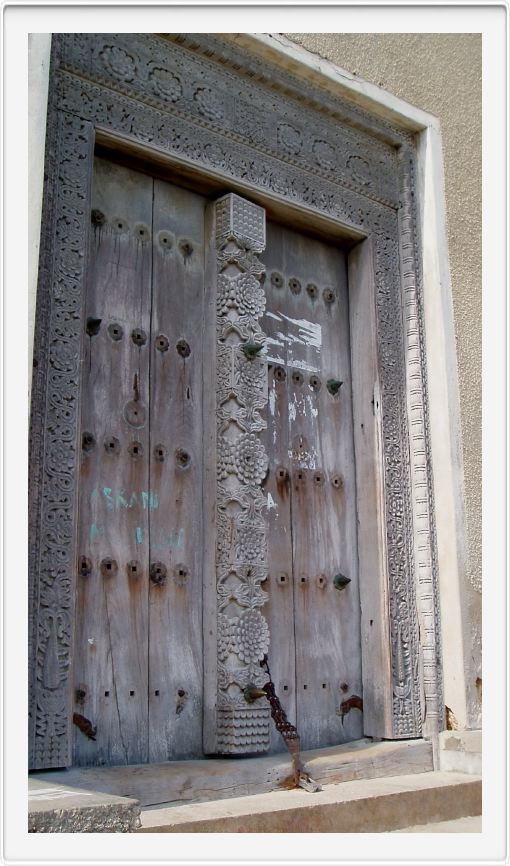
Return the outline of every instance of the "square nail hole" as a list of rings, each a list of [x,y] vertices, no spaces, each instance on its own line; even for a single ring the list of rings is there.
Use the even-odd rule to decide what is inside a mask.
[[[134,690],[130,690],[130,696],[134,696],[135,693]]]

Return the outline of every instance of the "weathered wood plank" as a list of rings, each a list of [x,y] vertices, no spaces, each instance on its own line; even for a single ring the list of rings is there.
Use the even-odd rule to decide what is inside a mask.
[[[162,562],[168,573],[160,585],[151,581],[149,593],[149,761],[202,756],[202,696],[203,660],[202,637],[202,429],[202,398],[204,265],[203,260],[204,198],[156,179],[154,190],[153,242],[154,263],[151,358],[150,470],[151,486],[158,496],[159,507],[150,514],[150,562]]]
[[[287,444],[290,473],[291,505],[290,509],[293,561],[297,711],[298,728],[304,749],[356,739],[362,732],[361,714],[356,709],[342,719],[339,705],[352,694],[361,695],[361,679],[356,519],[352,427],[347,286],[344,255],[340,250],[270,223],[268,234],[268,260],[282,276],[277,305],[272,311],[274,342],[268,345],[269,352],[283,360],[287,379]],[[352,583],[340,593],[332,581],[339,572],[348,576]],[[336,395],[330,394],[326,385],[331,378],[344,381]]]
[[[281,273],[281,246],[278,226],[267,223],[268,241],[265,254],[266,274],[264,285],[266,296],[266,313],[262,320],[262,327],[266,335],[268,370],[268,397],[266,447],[269,459],[269,473],[263,489],[267,500],[268,548],[269,577],[267,583],[268,601],[266,608],[270,631],[269,665],[277,693],[291,723],[296,724],[295,646],[294,635],[294,595],[292,553],[291,501],[291,483],[289,471],[289,426],[288,421],[289,387],[286,364],[286,355],[279,336],[281,325],[278,313],[281,306],[282,290],[278,277]],[[285,743],[273,724],[271,728],[271,752],[285,751]]]
[[[291,771],[290,760],[288,755],[255,757],[247,759],[223,758],[125,767],[74,769],[51,774],[51,782],[136,798],[142,806],[167,804],[174,805],[262,793],[289,786]],[[374,743],[369,740],[361,740],[339,746],[306,752],[302,755],[305,766],[315,780],[321,784],[427,772],[433,769],[431,744],[422,740]],[[43,772],[35,776],[40,779],[48,778]]]
[[[364,709],[364,733],[370,736],[393,737],[393,693],[390,650],[389,585],[387,566],[384,490],[381,469],[384,459],[384,450],[382,441],[380,384],[377,357],[376,316],[374,294],[374,252],[372,242],[367,240],[356,247],[348,257],[348,273],[350,292],[351,355],[353,392],[353,405],[359,544],[359,558]]]
[[[80,498],[78,522],[78,587],[77,591],[74,680],[75,698],[74,711],[88,719],[97,730],[95,742],[76,729],[74,759],[76,764],[132,763],[147,760],[147,595],[148,523],[151,501],[147,464],[140,455],[148,450],[149,346],[135,343],[131,335],[138,329],[148,335],[150,328],[152,179],[98,159],[94,180],[89,280],[85,317],[89,332],[84,341]]]

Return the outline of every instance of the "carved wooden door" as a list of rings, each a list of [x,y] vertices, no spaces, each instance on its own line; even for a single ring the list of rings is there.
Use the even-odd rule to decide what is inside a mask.
[[[202,602],[204,581],[212,578],[202,569],[204,454],[203,373],[210,361],[203,338],[212,303],[203,279],[207,199],[197,194],[102,159],[95,159],[82,383],[81,464],[78,522],[78,581],[74,651],[75,765],[128,764],[200,757],[203,753],[203,675]],[[361,691],[354,458],[350,382],[348,303],[345,257],[339,249],[268,222],[265,278],[266,310],[260,324],[267,337],[265,351],[268,376],[267,430],[261,433],[269,460],[269,471],[263,483],[267,529],[269,578],[263,583],[269,599],[263,610],[271,631],[269,662],[277,690],[292,722],[297,722],[303,748],[316,748],[355,739],[363,735],[360,711],[341,716],[341,704]],[[284,743],[273,729],[270,749],[281,752]]]
[[[266,312],[260,323],[267,336],[268,387],[267,442],[270,469],[265,488],[267,499],[269,581],[267,613],[271,635],[269,658],[273,680],[290,719],[297,724],[303,749],[317,748],[357,739],[363,735],[362,716],[358,707],[344,714],[340,706],[354,696],[362,697],[359,589],[358,585],[356,504],[350,360],[348,291],[345,254],[338,248],[268,221],[266,249],[262,259],[266,265]],[[272,733],[272,748],[281,748],[277,733]]]
[[[74,655],[75,713],[92,723],[94,739],[75,727],[75,764],[119,764],[196,757],[202,754],[202,582],[200,562],[202,460],[201,442],[204,200],[200,196],[97,158],[92,197],[92,225],[86,310],[87,332],[84,345],[81,473],[78,531],[79,564]]]

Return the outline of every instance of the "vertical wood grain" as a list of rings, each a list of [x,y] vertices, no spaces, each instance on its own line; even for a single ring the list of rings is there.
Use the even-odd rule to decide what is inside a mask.
[[[84,338],[81,435],[90,434],[95,442],[82,449],[78,528],[78,567],[82,556],[90,561],[91,574],[77,576],[76,626],[74,680],[75,696],[74,711],[88,718],[97,729],[95,743],[75,727],[75,764],[114,764],[147,761],[147,602],[148,518],[150,503],[148,463],[128,450],[137,441],[141,452],[148,451],[149,345],[137,346],[131,338],[132,329],[143,329],[148,336],[150,328],[152,179],[96,159],[92,199],[93,225],[91,236],[89,279],[85,318],[94,334]],[[126,405],[136,397],[133,420],[142,425],[134,429],[126,419]],[[112,565],[112,576],[103,576],[100,563],[106,559],[115,560],[117,571]],[[143,569],[135,578],[128,570],[128,563],[137,560]],[[137,376],[138,396],[133,384]]]
[[[204,283],[204,198],[156,179],[154,190],[154,220],[153,227],[154,275],[151,350],[150,474],[152,487],[158,496],[158,508],[150,513],[150,562],[162,561],[168,571],[163,585],[149,584],[149,761],[197,757],[202,754],[202,574],[201,561],[202,529],[202,368],[204,363],[202,338]],[[163,450],[163,460],[159,455],[160,445]]]
[[[349,254],[348,269],[350,292],[351,355],[354,400],[353,405],[357,500],[358,504],[362,655],[364,694],[364,735],[389,738],[393,737],[393,718],[390,625],[389,581],[387,562],[384,488],[382,475],[383,451],[381,424],[381,406],[377,357],[377,344],[374,290],[375,281],[372,243],[368,240],[355,247]]]
[[[285,352],[280,352],[279,339],[281,324],[275,317],[281,306],[282,290],[273,277],[274,272],[280,273],[282,249],[279,227],[267,222],[268,239],[265,253],[266,275],[264,286],[266,297],[266,313],[262,320],[262,327],[267,336],[266,342],[268,361],[268,392],[267,427],[265,445],[269,460],[269,474],[263,489],[267,499],[268,549],[269,577],[267,583],[268,601],[265,609],[270,629],[269,665],[277,693],[291,723],[296,724],[296,690],[294,620],[294,596],[292,550],[291,491],[288,412],[289,390]],[[285,747],[281,736],[272,724],[271,729],[271,751],[281,752]]]
[[[297,723],[303,748],[316,748],[361,737],[362,719],[360,711],[353,710],[341,720],[340,704],[353,694],[362,695],[356,509],[349,343],[349,316],[345,258],[342,251],[279,226],[269,225],[267,262],[281,275],[283,284],[271,294],[278,298],[272,312],[274,343],[267,346],[271,358],[283,357],[286,371],[287,456],[290,473],[290,532],[292,539]],[[333,578],[340,573],[352,581],[342,592],[335,588]],[[344,381],[336,397],[329,393],[326,385],[330,378]],[[334,301],[326,301],[322,292],[334,289]]]

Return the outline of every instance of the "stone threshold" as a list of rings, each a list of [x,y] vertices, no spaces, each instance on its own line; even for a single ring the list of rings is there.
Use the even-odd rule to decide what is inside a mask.
[[[322,791],[311,794],[299,789],[274,792],[220,801],[180,806],[155,808],[142,811],[140,833],[316,833],[360,833],[393,832],[397,830],[457,819],[481,814],[482,790],[480,778],[451,772],[428,772],[380,779],[366,779],[343,783],[325,785]]]
[[[134,799],[143,807],[162,805],[177,807],[187,803],[198,803],[286,790],[292,786],[290,755],[282,754],[247,758],[208,758],[152,764],[106,767],[72,768],[65,770],[38,771],[29,776],[32,780],[121,797]],[[334,783],[427,772],[433,769],[431,743],[421,739],[376,742],[366,738],[341,745],[302,753],[303,764],[313,779],[323,785]]]

